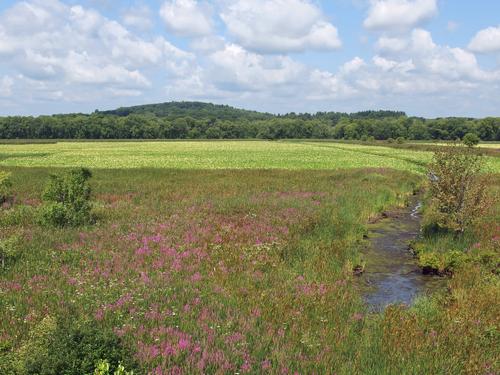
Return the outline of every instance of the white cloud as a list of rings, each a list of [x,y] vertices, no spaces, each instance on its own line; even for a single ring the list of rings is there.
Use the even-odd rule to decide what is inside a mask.
[[[396,52],[403,51],[408,45],[408,41],[404,38],[394,38],[383,36],[382,36],[377,41],[375,46],[377,50],[381,51],[392,52]]]
[[[235,44],[227,44],[225,48],[212,54],[209,59],[213,65],[211,73],[211,78],[225,89],[238,91],[241,90],[262,90],[292,83],[299,79],[303,70],[303,66],[288,57],[282,56],[274,56],[268,57],[247,51],[240,46]]]
[[[124,24],[129,27],[144,31],[150,30],[153,26],[152,14],[151,10],[148,6],[144,5],[140,5],[138,6],[134,6],[125,10],[122,14],[122,20]]]
[[[336,27],[327,21],[320,9],[308,0],[235,0],[222,10],[221,17],[227,27],[229,34],[233,36],[240,45],[250,50],[263,53],[281,53],[308,50],[332,50],[341,47],[341,42]]]
[[[10,97],[12,94],[12,89],[14,82],[14,80],[9,76],[4,76],[0,81],[0,97]]]
[[[176,34],[184,36],[202,36],[211,34],[213,28],[211,16],[211,10],[207,4],[201,4],[195,0],[172,0],[164,2],[160,10],[160,15],[170,31]]]
[[[355,57],[355,58],[343,64],[340,70],[344,73],[353,73],[357,71],[366,65],[365,61],[359,57]]]
[[[500,52],[500,26],[497,27],[490,27],[479,31],[470,42],[468,48],[472,51],[481,53]]]
[[[364,21],[364,26],[369,29],[387,31],[395,31],[408,30],[429,19],[436,15],[438,11],[436,0],[370,0],[371,5],[368,16]]]
[[[88,100],[95,100],[96,96],[119,93],[136,94],[152,87],[151,81],[146,72],[152,69],[162,70],[167,75],[175,76],[194,60],[192,55],[179,49],[161,37],[151,40],[146,40],[135,35],[118,22],[105,17],[98,12],[78,5],[70,6],[56,0],[33,0],[19,3],[13,6],[0,15],[0,69],[6,69],[17,72],[24,78],[24,89],[33,91],[33,97],[37,91],[50,98],[49,90],[62,94],[53,96],[69,100],[77,95]]]
[[[406,73],[414,69],[415,66],[412,60],[398,61],[387,59],[377,55],[378,56],[374,56],[373,61],[374,65],[380,69],[385,72],[394,71],[402,73]]]

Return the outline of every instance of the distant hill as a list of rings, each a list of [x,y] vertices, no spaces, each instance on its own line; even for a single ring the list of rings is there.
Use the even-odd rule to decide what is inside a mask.
[[[151,114],[159,117],[166,118],[171,120],[182,117],[191,117],[195,119],[208,119],[227,120],[232,121],[244,119],[249,120],[265,120],[274,117],[272,114],[235,108],[228,105],[219,105],[210,103],[198,102],[166,102],[164,103],[142,105],[127,107],[121,107],[115,110],[101,111],[97,111],[97,113],[115,115],[123,117],[133,114]]]
[[[500,141],[500,118],[473,119],[469,118],[451,118],[429,119],[409,117],[402,111],[374,110],[354,113],[334,112],[272,114],[235,108],[230,106],[199,102],[169,102],[164,103],[122,107],[114,110],[96,111],[91,114],[64,114],[48,116],[18,116],[0,117],[0,139],[257,139],[337,139],[370,141],[377,140],[398,140],[401,144],[405,139],[420,140],[452,140],[461,139],[468,133],[473,133],[485,141]]]

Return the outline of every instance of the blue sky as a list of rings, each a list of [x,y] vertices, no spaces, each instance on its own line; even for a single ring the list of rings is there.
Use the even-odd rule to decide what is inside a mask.
[[[207,0],[27,0],[23,1],[3,0],[0,4],[0,115],[22,114],[27,115],[90,111],[128,105],[178,100],[200,100],[277,113],[382,109],[403,110],[410,114],[429,117],[448,116],[500,116],[500,2],[491,0],[464,1],[460,0]]]

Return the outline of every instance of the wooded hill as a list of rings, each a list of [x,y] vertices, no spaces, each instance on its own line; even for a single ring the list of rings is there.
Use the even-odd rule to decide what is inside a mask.
[[[166,103],[126,107],[105,111],[96,111],[91,114],[68,114],[36,117],[26,116],[0,117],[0,139],[247,139],[251,138],[272,139],[303,139],[307,138],[326,139],[382,140],[401,138],[419,140],[450,140],[461,139],[466,133],[474,133],[485,141],[500,141],[500,118],[489,118],[481,119],[452,117],[448,118],[428,119],[417,117],[408,117],[404,112],[394,111],[366,111],[349,114],[341,112],[293,113],[278,115],[240,109],[225,105],[196,102],[170,102]]]

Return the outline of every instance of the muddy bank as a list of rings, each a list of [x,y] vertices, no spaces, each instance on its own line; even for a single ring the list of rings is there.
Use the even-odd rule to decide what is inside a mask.
[[[398,303],[411,304],[415,297],[423,293],[431,292],[444,285],[444,279],[437,277],[423,274],[409,248],[409,242],[419,236],[421,218],[419,212],[420,205],[419,196],[414,196],[407,208],[391,212],[375,223],[369,224],[368,229],[368,245],[362,254],[366,264],[363,274],[359,276],[363,295],[371,310],[380,311],[388,305]]]

